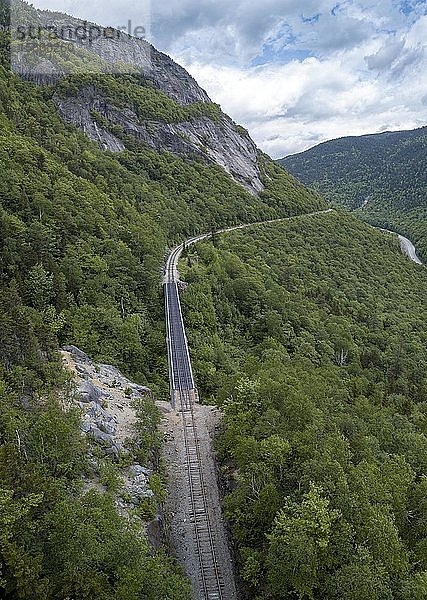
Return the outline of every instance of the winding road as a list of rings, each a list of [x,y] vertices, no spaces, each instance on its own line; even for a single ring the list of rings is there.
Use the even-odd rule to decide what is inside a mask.
[[[402,251],[405,255],[409,257],[412,261],[419,265],[423,264],[419,257],[417,256],[416,249],[413,243],[407,238],[399,234],[398,233],[398,237]]]
[[[379,227],[373,227],[385,233],[394,235],[398,237],[399,242],[402,253],[410,259],[410,260],[418,265],[422,265],[424,264],[418,256],[416,252],[416,249],[413,243],[407,238],[401,235],[394,231],[387,229]]]

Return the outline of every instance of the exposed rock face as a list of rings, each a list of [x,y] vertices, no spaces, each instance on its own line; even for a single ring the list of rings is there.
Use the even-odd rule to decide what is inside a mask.
[[[121,453],[126,453],[126,439],[131,437],[136,419],[133,404],[134,400],[144,397],[151,393],[149,389],[138,385],[130,381],[122,375],[118,369],[109,365],[95,365],[86,354],[74,346],[66,346],[63,351],[63,358],[67,366],[75,375],[76,392],[75,402],[82,412],[81,429],[83,433],[90,435],[103,449],[105,454],[117,459]]]
[[[224,114],[218,123],[204,117],[193,121],[173,124],[157,121],[141,121],[133,111],[128,109],[120,110],[111,105],[101,93],[91,86],[81,91],[77,97],[57,97],[56,102],[61,116],[68,122],[73,124],[82,130],[105,150],[119,152],[125,149],[123,142],[102,127],[98,125],[92,115],[93,110],[100,113],[112,123],[121,127],[126,134],[131,134],[149,147],[158,151],[165,150],[180,156],[197,155],[209,162],[214,162],[220,165],[240,184],[253,193],[257,193],[263,189],[257,159],[257,148],[249,136],[240,134],[231,119]]]
[[[211,101],[207,93],[199,86],[195,80],[186,70],[176,63],[168,56],[158,51],[151,46],[151,69],[146,75],[147,79],[152,82],[154,87],[161,90],[178,103],[182,105],[187,105],[196,102],[209,102]]]
[[[127,134],[131,134],[151,148],[158,151],[165,150],[179,156],[198,155],[208,163],[214,162],[221,166],[239,183],[254,195],[262,190],[257,148],[251,138],[237,127],[229,117],[223,114],[216,121],[206,118],[173,124],[160,121],[146,120],[142,122],[132,110],[115,108],[98,90],[88,86],[75,97],[57,97],[56,101],[60,114],[67,122],[76,126],[105,150],[120,152],[125,149],[124,143],[104,128],[99,127],[90,111],[98,111],[113,124],[120,125]],[[144,83],[163,92],[182,107],[194,103],[211,103],[208,95],[197,83],[191,75],[169,57],[155,49],[145,41],[121,33],[119,39],[95,39],[92,43],[76,38],[67,42],[110,65],[118,63],[129,67],[129,72],[138,72]],[[75,31],[82,25],[90,29],[91,24],[69,16],[47,11],[38,11],[38,17],[44,27],[64,28]],[[45,65],[42,73],[37,73],[34,77],[35,82],[44,82],[46,69]]]
[[[112,31],[111,39],[105,37],[104,32],[108,29],[70,16],[65,14],[48,11],[37,11],[38,18],[43,27],[53,27],[55,31],[66,32],[62,36],[79,48],[94,55],[104,61],[106,65],[119,64],[126,70],[127,65],[130,73],[135,72],[142,73],[146,81],[156,88],[162,91],[181,105],[186,105],[196,102],[210,102],[209,96],[197,83],[193,77],[183,68],[166,55],[158,51],[150,44],[142,39],[133,37],[123,32]],[[88,37],[85,41],[81,35],[81,31],[85,31]],[[101,30],[101,36],[97,32]]]
[[[88,458],[93,471],[91,475],[82,476],[85,489],[95,489],[104,494],[107,488],[100,475],[101,471],[112,464],[116,465],[117,488],[115,492],[116,505],[121,513],[134,521],[140,521],[141,526],[145,528],[151,541],[156,545],[160,545],[158,534],[160,514],[148,524],[142,516],[137,517],[134,513],[135,509],[145,502],[150,501],[155,505],[155,495],[150,486],[150,480],[153,474],[153,469],[135,462],[128,464],[129,450],[128,445],[131,438],[136,420],[134,401],[145,398],[151,394],[151,390],[130,381],[114,366],[93,363],[85,353],[75,346],[66,346],[62,351],[64,364],[74,376],[75,393],[70,401],[81,410],[81,431],[87,438],[89,443]],[[123,466],[118,462],[123,457]]]

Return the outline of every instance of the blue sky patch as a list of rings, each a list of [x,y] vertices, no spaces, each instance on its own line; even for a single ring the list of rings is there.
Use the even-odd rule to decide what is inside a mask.
[[[403,14],[408,15],[412,12],[413,12],[414,9],[410,0],[401,0],[401,7],[400,9]]]
[[[427,12],[427,3],[423,0],[400,0],[400,12],[407,16],[414,12],[417,6],[424,4],[426,5],[425,12]]]
[[[287,24],[284,24],[283,28],[272,38],[267,41],[263,46],[261,51],[250,63],[251,66],[259,66],[271,63],[280,64],[284,64],[296,60],[301,62],[307,58],[314,55],[312,50],[305,48],[298,47],[298,38]]]
[[[313,53],[307,50],[301,50],[288,47],[274,52],[270,50],[266,50],[263,54],[258,56],[251,61],[251,66],[261,66],[266,64],[277,63],[284,64],[296,60],[300,62],[314,55]]]

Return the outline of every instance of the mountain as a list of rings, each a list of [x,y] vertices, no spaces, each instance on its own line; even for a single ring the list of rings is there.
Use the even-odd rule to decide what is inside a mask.
[[[357,210],[361,217],[372,224],[395,230],[412,239],[422,257],[427,259],[427,126],[414,130],[382,133],[357,137],[346,137],[326,142],[304,152],[281,159],[279,163],[302,182],[317,189],[329,200],[351,210]]]
[[[26,55],[13,37],[7,1],[0,1],[0,273],[0,596],[19,599],[92,598],[137,600],[188,599],[188,585],[180,569],[164,550],[151,548],[143,532],[164,495],[162,471],[155,473],[149,481],[154,497],[137,503],[128,519],[117,504],[117,474],[133,462],[145,465],[148,456],[155,467],[159,441],[156,425],[160,417],[149,397],[137,408],[139,428],[130,455],[105,457],[101,448],[88,447],[80,432],[80,415],[69,401],[74,389],[57,350],[66,344],[77,345],[97,363],[112,364],[138,384],[150,386],[158,398],[168,399],[168,372],[165,348],[161,272],[167,249],[194,233],[223,226],[309,212],[326,206],[320,196],[310,191],[257,150],[249,135],[213,104],[189,74],[170,59],[137,39],[125,38],[122,45],[110,42],[102,49],[74,40],[49,39],[49,59],[40,54],[44,40],[36,40]],[[52,13],[42,13],[16,1],[17,19],[42,29],[64,21],[77,30],[82,21]],[[19,76],[10,69],[11,58]]]
[[[99,341],[106,334],[100,312],[90,318],[86,312],[85,332],[72,324],[76,313],[93,304],[107,306],[121,316],[123,300],[126,314],[145,312],[149,303],[158,301],[158,273],[167,246],[196,232],[220,226],[309,212],[326,206],[320,196],[308,190],[257,149],[247,133],[233,123],[180,66],[141,40],[125,37],[123,44],[109,39],[99,52],[94,43],[82,50],[77,42],[69,41],[46,70],[46,61],[37,58],[30,66],[12,44],[12,56],[18,55],[21,78],[11,72],[9,66],[9,33],[7,27],[1,33],[0,100],[0,156],[4,174],[0,182],[0,194],[3,223],[2,251],[9,253],[0,265],[0,271],[6,282],[16,278],[22,283],[31,267],[40,263],[55,278],[50,300],[67,310],[66,336],[77,334],[79,344],[95,356],[101,352],[134,372],[141,362],[120,358],[121,344],[114,345],[115,336]],[[14,3],[21,7],[26,19],[43,27],[57,26],[64,21],[76,30],[83,24],[80,20],[55,13],[40,12],[23,3]],[[67,74],[69,62],[84,53],[78,68],[89,68],[87,54],[98,56],[102,62],[93,73]],[[108,57],[118,62],[123,74],[108,72]],[[143,61],[141,73],[134,71],[139,60]],[[118,281],[109,286],[110,277]],[[111,325],[116,320],[106,316]],[[146,55],[151,55],[147,68]]]
[[[222,460],[219,470],[226,496],[223,509],[231,525],[243,595],[248,598],[306,597],[333,600],[410,600],[427,597],[426,473],[427,469],[426,283],[424,270],[400,255],[397,242],[340,210],[317,212],[328,204],[257,149],[246,132],[232,122],[180,66],[142,41],[124,36],[120,44],[110,29],[104,42],[50,37],[49,28],[65,23],[75,32],[83,22],[65,15],[37,11],[28,5],[15,3],[14,23],[40,26],[43,38],[22,49],[8,24],[8,3],[0,0],[0,221],[0,596],[14,600],[102,599],[107,600],[190,600],[188,581],[159,538],[157,508],[165,499],[158,424],[161,419],[147,388],[160,400],[169,397],[161,275],[167,250],[193,234],[231,225],[293,216],[287,221],[242,229],[186,250],[180,268],[188,286],[181,298],[201,399],[211,399],[225,414],[217,447]],[[117,411],[133,409],[137,423],[126,454],[114,441],[107,397],[122,390],[116,399]],[[83,395],[75,397],[75,383],[61,360],[60,347],[79,375]],[[139,493],[119,491],[122,471]],[[92,412],[82,401],[96,397],[99,402]],[[42,52],[48,34],[49,56]],[[135,389],[142,394],[133,404]],[[82,424],[90,437],[81,436]]]
[[[210,100],[207,94],[185,70],[145,41],[124,33],[119,36],[110,33],[110,37],[98,36],[92,43],[75,34],[80,31],[93,38],[100,28],[96,25],[64,14],[38,10],[24,5],[19,15],[14,17],[14,21],[31,23],[28,28],[37,27],[44,31],[71,32],[72,40],[67,39],[65,57],[61,37],[47,54],[31,40],[23,42],[24,53],[15,49],[15,57],[20,53],[20,58],[16,60],[15,69],[27,80],[46,85],[60,81],[63,75],[81,70],[85,73],[116,70],[129,77],[112,77],[94,85],[96,78],[74,77],[56,90],[53,99],[60,114],[65,121],[76,126],[105,150],[121,152],[125,147],[123,137],[129,135],[155,150],[168,151],[178,156],[185,157],[191,154],[206,163],[215,163],[221,166],[239,183],[254,195],[263,189],[258,150],[246,131],[239,127]]]

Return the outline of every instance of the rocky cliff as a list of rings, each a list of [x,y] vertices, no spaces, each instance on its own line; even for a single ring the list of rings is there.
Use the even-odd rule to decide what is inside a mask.
[[[129,134],[156,151],[167,151],[180,156],[197,156],[207,162],[215,162],[226,170],[235,180],[252,193],[258,193],[263,189],[258,162],[258,152],[254,143],[248,135],[240,133],[237,127],[229,117],[222,113],[215,121],[206,116],[180,122],[169,123],[158,119],[141,119],[131,107],[122,108],[115,105],[94,85],[88,85],[79,91],[76,96],[56,96],[55,101],[58,109],[64,120],[78,127],[105,150],[120,152],[126,148],[126,142],[121,139]],[[96,117],[96,113],[106,119],[108,125],[102,125]],[[113,133],[118,127],[123,135],[119,137]],[[188,96],[182,98],[183,105]]]
[[[117,103],[113,95],[107,94],[96,85],[96,81],[87,81],[87,85],[80,85],[77,93],[55,94],[54,99],[61,115],[65,121],[76,126],[104,149],[113,152],[122,152],[126,147],[126,136],[131,136],[157,151],[165,150],[179,156],[195,156],[208,163],[215,162],[251,193],[256,194],[263,189],[258,162],[258,150],[248,134],[212,103],[207,94],[187,72],[169,57],[158,51],[145,41],[114,30],[98,35],[99,26],[88,23],[63,14],[37,10],[37,17],[33,16],[42,28],[66,32],[65,46],[68,63],[64,60],[64,54],[55,65],[45,60],[31,63],[31,73],[22,73],[39,83],[46,83],[46,78],[55,83],[70,72],[68,67],[75,64],[76,58],[82,62],[78,69],[84,76],[86,64],[89,72],[100,70],[107,73],[120,71],[124,75],[135,80],[128,85],[137,85],[148,94],[156,92],[181,108],[190,109],[196,107],[196,113],[189,117],[167,119],[154,115],[140,117],[132,101]],[[82,28],[86,29],[93,41],[74,34]],[[97,32],[92,37],[91,30]]]

